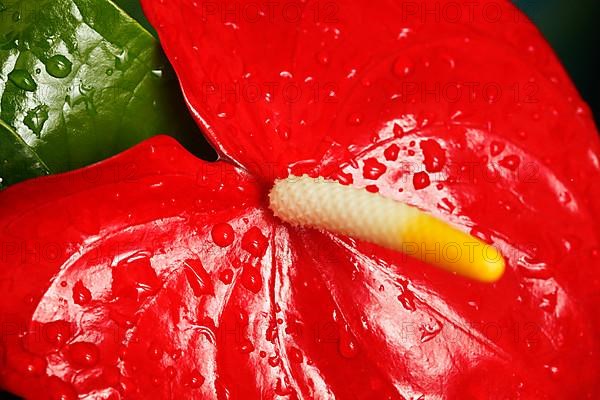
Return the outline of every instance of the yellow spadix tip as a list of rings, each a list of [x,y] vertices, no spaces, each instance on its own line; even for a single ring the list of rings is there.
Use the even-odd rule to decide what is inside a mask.
[[[269,195],[270,207],[276,216],[293,225],[327,230],[389,248],[451,272],[483,282],[495,282],[503,275],[505,268],[505,260],[497,249],[475,237],[459,230],[439,219],[416,208],[367,191],[320,178],[312,178],[305,175],[300,177],[292,176],[285,179],[276,181]]]

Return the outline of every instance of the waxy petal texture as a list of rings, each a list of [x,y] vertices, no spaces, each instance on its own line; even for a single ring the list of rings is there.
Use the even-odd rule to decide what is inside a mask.
[[[598,189],[600,149],[593,121],[555,56],[532,24],[507,1],[350,2],[213,2],[144,0],[145,7],[178,74],[190,108],[224,159],[229,159],[271,183],[276,176],[305,173],[328,177],[416,205],[497,246],[505,254],[509,269],[503,280],[492,286],[476,284],[437,271],[397,254],[380,255],[381,250],[336,238],[333,243],[311,236],[299,238],[290,230],[293,253],[307,251],[314,257],[296,255],[287,268],[292,277],[306,270],[305,262],[314,263],[349,331],[373,362],[367,373],[363,358],[348,371],[327,373],[322,382],[330,387],[319,394],[301,391],[305,397],[367,398],[378,377],[406,397],[455,396],[561,397],[597,393],[599,317],[593,312],[600,288],[598,276]],[[319,355],[328,366],[331,360],[322,349],[311,356],[316,366]],[[310,383],[313,376],[307,371],[295,371],[296,378]],[[439,256],[452,249],[419,249]],[[407,335],[422,336],[422,344],[411,342]],[[352,278],[343,279],[344,261]],[[311,303],[302,315],[318,309]]]
[[[4,298],[1,305],[3,357],[0,377],[4,387],[28,398],[46,398],[49,389],[52,398],[72,398],[77,393],[101,399],[121,394],[129,398],[201,396],[205,393],[215,393],[219,385],[218,357],[227,357],[226,352],[216,354],[218,348],[238,348],[243,345],[241,335],[249,324],[257,324],[268,315],[267,285],[260,271],[268,271],[271,259],[268,238],[272,237],[273,219],[266,214],[255,183],[247,174],[224,163],[209,164],[192,157],[171,138],[157,137],[100,164],[71,173],[33,181],[7,190],[1,196],[0,232],[2,245],[2,278],[0,285]],[[237,363],[242,354],[237,349],[230,361]]]
[[[521,398],[527,399],[593,397],[598,395],[600,319],[594,309],[598,301],[599,213],[600,150],[593,121],[557,61],[535,29],[507,2],[483,1],[470,12],[466,1],[460,21],[447,12],[452,2],[309,2],[263,3],[144,0],[145,7],[178,74],[191,110],[224,159],[212,165],[193,158],[170,140],[157,137],[109,161],[69,174],[35,180],[13,187],[0,195],[0,236],[3,244],[0,287],[7,300],[0,305],[4,356],[0,377],[2,386],[27,397],[100,398],[318,399]],[[408,256],[324,232],[291,227],[273,217],[267,207],[267,193],[274,178],[288,173],[322,175],[418,206],[500,248],[509,263],[505,276],[495,285],[476,283],[435,269]],[[406,249],[429,252],[432,257],[451,256],[451,249]],[[440,15],[423,14],[425,4]]]

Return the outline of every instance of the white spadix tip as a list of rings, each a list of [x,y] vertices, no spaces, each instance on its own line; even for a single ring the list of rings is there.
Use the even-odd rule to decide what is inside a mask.
[[[367,191],[320,178],[313,178],[305,175],[300,177],[292,176],[285,179],[276,181],[269,195],[270,207],[276,216],[293,225],[321,229],[348,236],[402,252],[408,255],[449,271],[480,281],[493,282],[501,277],[505,268],[505,262],[498,250],[476,238],[453,227],[439,219],[416,208]]]

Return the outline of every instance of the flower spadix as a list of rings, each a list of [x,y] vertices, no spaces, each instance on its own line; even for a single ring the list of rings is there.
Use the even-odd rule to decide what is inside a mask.
[[[454,273],[484,282],[493,282],[501,277],[505,268],[504,258],[497,249],[429,214],[414,207],[368,191],[321,178],[314,178],[304,175],[299,177],[293,176],[276,181],[269,195],[270,207],[276,216],[295,226],[310,227],[345,235],[398,251]]]

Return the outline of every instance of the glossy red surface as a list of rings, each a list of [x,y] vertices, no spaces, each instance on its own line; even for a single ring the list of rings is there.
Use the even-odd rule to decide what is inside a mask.
[[[467,2],[304,2],[274,3],[237,2],[233,14],[220,2],[144,0],[144,5],[178,74],[191,109],[224,160],[211,164],[195,159],[168,138],[155,138],[111,160],[73,173],[35,180],[11,188],[0,195],[0,240],[4,245],[0,266],[2,342],[5,355],[0,378],[3,387],[32,398],[88,396],[92,398],[375,399],[596,398],[599,394],[599,291],[600,149],[594,124],[565,73],[533,26],[507,2],[483,1],[469,9]],[[477,283],[445,273],[403,255],[327,233],[293,228],[275,219],[265,205],[272,179],[292,172],[327,176],[416,205],[497,246],[508,260],[507,274],[495,285]],[[463,6],[460,22],[453,17],[452,3]],[[304,18],[293,18],[292,5],[304,8]],[[268,8],[263,16],[255,16],[256,5]],[[421,13],[426,3],[435,13]]]

